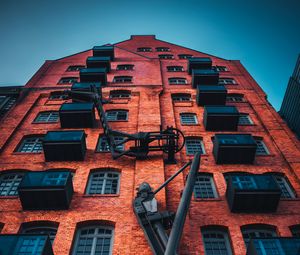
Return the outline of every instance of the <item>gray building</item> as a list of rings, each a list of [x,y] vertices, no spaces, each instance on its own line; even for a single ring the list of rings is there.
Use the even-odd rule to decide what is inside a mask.
[[[300,139],[300,56],[299,54],[295,69],[292,76],[290,77],[288,85],[285,94],[279,113],[281,116],[286,122],[293,132],[295,132],[299,139]]]

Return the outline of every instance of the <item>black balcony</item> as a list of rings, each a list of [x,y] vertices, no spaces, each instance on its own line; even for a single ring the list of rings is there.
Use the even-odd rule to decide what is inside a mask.
[[[72,198],[73,191],[72,177],[70,171],[40,171],[38,172],[27,172],[21,182],[18,188],[19,197],[22,205],[23,210],[59,210],[68,209]]]
[[[110,59],[110,57],[88,57],[86,61],[87,68],[106,68],[106,71],[109,72],[110,72],[111,68]]]
[[[281,191],[278,185],[273,176],[269,175],[256,175],[236,174],[234,175],[230,175],[226,178],[227,182],[227,186],[226,195],[229,207],[231,212],[260,213],[275,212],[277,209],[281,194]]]
[[[205,129],[208,131],[236,131],[238,127],[239,117],[239,113],[236,107],[234,106],[205,106],[204,109],[204,116],[203,120]]]
[[[86,92],[94,92],[94,86],[99,95],[102,95],[102,90],[101,83],[99,82],[86,82],[84,83],[80,82],[76,83],[73,83],[72,88],[71,86],[71,91]],[[83,101],[82,96],[83,95],[77,96],[73,94],[72,97],[72,102],[81,102]],[[86,97],[84,100],[84,102],[91,101],[92,103],[93,99]]]
[[[100,82],[102,86],[105,86],[107,82],[107,79],[106,68],[85,68],[80,70],[80,82]]]
[[[53,255],[52,246],[48,235],[42,235],[22,234],[0,234],[0,255],[21,255],[25,254],[44,255]]]
[[[192,72],[192,84],[193,88],[197,88],[198,85],[218,85],[219,78],[219,74],[217,71],[210,69],[193,69]]]
[[[212,61],[211,59],[206,57],[201,57],[203,58],[189,58],[188,65],[188,73],[191,74],[193,69],[211,69],[212,67]]]
[[[226,102],[227,90],[225,86],[219,85],[198,85],[197,88],[196,103],[197,101],[198,106],[211,105],[225,105]]]
[[[110,57],[111,61],[113,61],[115,56],[114,55],[114,46],[97,46],[93,47],[93,56],[96,57]]]
[[[43,141],[43,148],[46,161],[83,161],[86,151],[86,145],[85,134],[83,130],[77,131],[48,131]]]
[[[252,164],[255,158],[255,156],[257,145],[255,141],[252,136],[253,135],[247,134],[216,134],[213,140],[213,153],[215,160],[217,164]]]
[[[91,128],[95,126],[95,116],[94,105],[91,101],[91,103],[65,103],[60,107],[59,114],[60,118],[61,128]]]
[[[277,237],[272,238],[257,238],[251,239],[251,240],[248,246],[246,255],[259,255],[263,254],[268,255],[276,254],[285,255],[300,255],[300,238],[288,237]]]

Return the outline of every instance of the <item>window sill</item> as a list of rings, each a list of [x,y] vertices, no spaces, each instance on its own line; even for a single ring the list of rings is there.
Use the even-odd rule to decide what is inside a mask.
[[[32,122],[32,124],[52,124],[59,123],[59,121],[55,121],[57,122]]]
[[[0,199],[17,199],[20,197],[18,196],[0,196]]]
[[[200,126],[202,125],[198,123],[196,124],[182,124],[181,122],[181,126]]]
[[[185,107],[186,107],[189,106],[187,107],[193,106],[193,102],[192,101],[180,102],[175,102],[173,101],[174,106]]]

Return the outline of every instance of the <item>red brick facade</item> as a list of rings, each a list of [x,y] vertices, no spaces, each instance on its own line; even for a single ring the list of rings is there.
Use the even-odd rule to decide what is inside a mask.
[[[112,70],[107,76],[108,85],[102,89],[104,97],[108,97],[110,91],[123,88],[130,90],[132,95],[130,99],[117,99],[105,105],[105,109],[124,109],[129,111],[128,121],[111,123],[112,128],[132,133],[140,131],[157,131],[161,125],[165,128],[172,125],[183,131],[186,136],[197,136],[203,139],[206,154],[201,157],[201,172],[212,173],[218,195],[217,199],[192,199],[185,226],[179,254],[205,254],[201,233],[201,227],[212,225],[222,226],[228,229],[233,255],[245,255],[245,247],[240,227],[249,224],[267,224],[275,226],[279,236],[291,236],[290,226],[300,224],[300,144],[273,108],[267,102],[265,94],[239,61],[226,60],[156,39],[152,36],[132,36],[130,40],[115,44],[115,60],[111,62]],[[137,188],[141,182],[146,181],[156,188],[193,157],[186,155],[185,149],[176,155],[177,165],[165,165],[163,153],[150,153],[147,160],[136,160],[132,158],[122,157],[116,160],[112,159],[110,153],[99,153],[95,151],[99,135],[104,133],[99,122],[98,128],[85,129],[87,136],[87,154],[84,162],[45,162],[43,153],[20,153],[14,152],[24,135],[43,134],[50,130],[61,130],[59,123],[35,124],[33,122],[39,111],[58,110],[64,100],[49,100],[50,91],[66,90],[71,85],[57,85],[61,77],[79,77],[79,72],[66,72],[69,65],[85,65],[86,58],[92,55],[92,51],[88,50],[65,58],[46,62],[26,85],[28,95],[10,111],[8,116],[0,123],[1,128],[0,151],[1,172],[17,170],[37,171],[62,168],[69,169],[75,173],[73,183],[75,192],[69,210],[57,211],[23,211],[18,197],[0,197],[0,227],[4,224],[1,233],[18,233],[22,223],[36,221],[51,221],[59,224],[53,247],[55,255],[65,255],[70,254],[77,226],[93,221],[114,226],[113,254],[152,254],[149,246],[133,212],[132,204]],[[211,57],[214,66],[226,66],[229,71],[220,73],[220,77],[234,78],[238,84],[226,86],[229,93],[244,94],[245,102],[227,104],[236,106],[240,112],[249,113],[255,125],[239,126],[238,132],[261,136],[271,154],[263,156],[257,156],[253,165],[216,165],[212,153],[213,144],[211,139],[216,132],[205,131],[203,124],[203,107],[198,107],[195,101],[196,91],[191,85],[191,76],[186,72],[167,72],[166,68],[170,65],[182,65],[186,71],[187,59],[178,59],[178,54],[190,54],[196,57]],[[292,186],[296,195],[296,199],[281,199],[276,213],[268,214],[254,214],[230,213],[225,196],[226,184],[223,174],[234,171],[246,171],[250,173],[280,172],[285,174]],[[118,195],[86,195],[85,190],[91,169],[113,168],[120,172],[120,190]],[[186,171],[169,184],[165,191],[159,192],[158,199],[160,208],[176,211],[187,173]],[[179,115],[184,112],[197,113],[198,125],[181,125]],[[172,102],[171,94],[184,92],[192,95],[192,102]],[[113,76],[131,75],[134,80],[129,84],[113,84]],[[169,85],[168,77],[181,77],[187,79],[187,85]],[[117,71],[116,66],[120,64],[134,64],[134,71]],[[157,54],[173,54],[175,59],[159,59]],[[151,47],[153,52],[137,52],[137,47]],[[156,52],[155,47],[169,47],[171,52]]]

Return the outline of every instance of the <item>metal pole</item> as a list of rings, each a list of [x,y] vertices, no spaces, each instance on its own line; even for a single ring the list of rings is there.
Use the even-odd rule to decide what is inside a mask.
[[[182,233],[185,221],[186,216],[188,211],[195,182],[200,164],[200,161],[201,155],[199,152],[195,154],[190,170],[184,190],[178,207],[171,232],[168,241],[165,253],[163,254],[168,255],[175,255],[178,247],[179,246]]]
[[[158,188],[154,191],[154,196],[157,193],[163,188],[170,182],[180,173],[187,167],[193,163],[190,161],[187,163],[182,167],[173,175],[168,179]]]
[[[160,223],[162,222],[155,222],[153,225],[154,228],[156,233],[157,233],[163,246],[164,250],[165,250],[167,245],[168,239],[168,237],[162,224]]]

